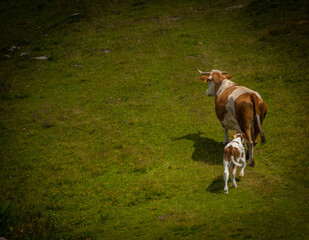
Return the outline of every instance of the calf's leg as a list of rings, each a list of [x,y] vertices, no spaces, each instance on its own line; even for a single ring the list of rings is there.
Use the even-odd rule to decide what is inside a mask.
[[[223,159],[223,164],[224,168],[223,177],[225,185],[224,186],[224,194],[228,194],[228,187],[229,171],[229,162],[224,160]]]
[[[231,170],[231,176],[232,186],[236,188],[237,188],[237,184],[235,178],[235,177],[237,166],[233,165],[232,169]]]

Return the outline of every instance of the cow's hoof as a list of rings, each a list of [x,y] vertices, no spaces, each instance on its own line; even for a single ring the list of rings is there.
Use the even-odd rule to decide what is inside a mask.
[[[228,194],[228,190],[224,190],[224,194]]]
[[[244,176],[241,172],[238,176],[240,178],[242,178]]]
[[[254,167],[255,165],[254,160],[250,161],[252,162],[248,162],[248,164],[250,167]]]

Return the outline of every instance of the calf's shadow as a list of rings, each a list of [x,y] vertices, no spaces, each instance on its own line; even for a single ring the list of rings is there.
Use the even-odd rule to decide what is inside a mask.
[[[214,140],[207,137],[202,137],[203,132],[198,131],[197,133],[188,134],[184,136],[176,138],[173,139],[176,140],[182,140],[184,139],[189,140],[194,142],[194,150],[192,154],[192,159],[195,161],[199,161],[214,165],[215,164],[222,164],[224,146],[222,142],[218,142]]]
[[[206,191],[212,193],[216,193],[214,194],[218,193],[221,194],[223,193],[224,185],[223,174],[218,176],[213,180],[213,182],[207,187]],[[235,177],[236,182],[240,182],[240,179],[236,177],[236,179]],[[229,183],[231,184],[231,182],[229,179]],[[230,187],[230,189],[233,189],[233,187]]]
[[[224,184],[223,180],[223,176],[221,175],[220,175],[216,177],[211,184],[207,187],[206,191],[212,193],[223,193]]]

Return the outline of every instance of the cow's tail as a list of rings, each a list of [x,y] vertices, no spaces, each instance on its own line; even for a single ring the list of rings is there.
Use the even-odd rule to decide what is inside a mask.
[[[256,116],[257,124],[258,129],[261,137],[261,142],[262,144],[266,142],[265,136],[262,128],[261,121],[261,117],[260,119],[261,113],[259,106],[259,99],[255,94],[251,94],[251,99],[253,103]]]

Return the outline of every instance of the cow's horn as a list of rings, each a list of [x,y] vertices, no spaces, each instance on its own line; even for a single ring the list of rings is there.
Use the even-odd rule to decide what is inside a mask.
[[[210,72],[203,72],[198,69],[197,69],[201,75],[210,75]]]
[[[225,71],[221,71],[222,74],[227,74],[227,72]]]

